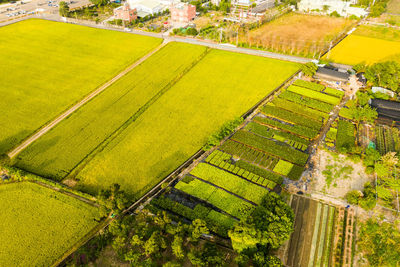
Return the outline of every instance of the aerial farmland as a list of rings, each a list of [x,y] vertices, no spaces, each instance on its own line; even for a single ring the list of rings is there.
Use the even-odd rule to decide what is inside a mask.
[[[400,61],[398,0],[328,1],[286,0],[186,2],[168,4],[162,0],[91,1],[86,5],[56,0],[26,3],[0,0],[0,30],[0,234],[0,266],[164,266],[255,266],[319,267],[400,266],[400,207],[398,170],[400,164]],[[18,10],[33,5],[45,5],[58,8],[58,13],[41,11],[23,12]]]

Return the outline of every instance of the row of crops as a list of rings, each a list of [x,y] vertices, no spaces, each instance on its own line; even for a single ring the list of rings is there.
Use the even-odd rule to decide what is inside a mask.
[[[339,208],[297,195],[293,195],[291,205],[295,213],[295,228],[286,247],[285,252],[282,258],[286,266],[342,266],[347,263],[351,262],[351,252],[354,221],[353,215],[343,208]]]
[[[376,136],[376,142],[377,148],[381,155],[383,155],[389,152],[395,152],[400,153],[400,133],[398,128],[391,127],[380,125],[378,125],[375,130]]]
[[[326,122],[333,107],[341,101],[340,91],[329,89],[317,84],[298,80],[271,101],[259,109],[259,113],[209,155],[161,197],[153,200],[153,205],[158,208],[164,209],[180,217],[191,220],[198,214],[211,225],[211,231],[225,237],[227,231],[235,222],[248,216],[268,192],[273,191],[280,192],[280,187],[285,179],[298,180],[301,176],[309,158],[308,149]],[[200,208],[204,212],[197,212]],[[300,89],[294,92],[295,87]]]

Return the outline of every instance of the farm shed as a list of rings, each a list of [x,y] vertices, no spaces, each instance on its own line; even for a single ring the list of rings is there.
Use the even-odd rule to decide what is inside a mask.
[[[400,103],[392,101],[379,99],[372,99],[370,104],[372,108],[376,108],[378,113],[380,117],[385,117],[391,119],[395,121],[400,121]]]
[[[347,82],[349,78],[350,75],[347,73],[345,73],[338,71],[322,67],[319,67],[314,77],[314,78],[318,79],[322,79],[330,81],[341,82]]]

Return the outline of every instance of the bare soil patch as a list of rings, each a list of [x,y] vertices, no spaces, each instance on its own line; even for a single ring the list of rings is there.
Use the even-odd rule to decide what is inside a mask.
[[[251,45],[259,45],[267,49],[278,50],[295,54],[309,54],[318,53],[328,48],[331,41],[338,39],[343,34],[351,27],[354,21],[347,19],[324,16],[308,15],[302,14],[290,13],[277,19],[265,24],[259,28],[241,36],[241,42],[247,42]]]
[[[363,190],[364,184],[369,181],[373,181],[373,176],[366,174],[365,169],[361,162],[355,163],[350,160],[344,155],[335,155],[327,151],[319,149],[313,159],[315,163],[315,168],[311,185],[311,190],[339,198],[344,198],[347,192],[354,190]],[[336,177],[335,176],[328,187],[329,179],[325,171],[333,168],[329,166],[334,166],[335,172],[341,174]],[[348,166],[352,168],[351,172],[344,171],[340,172],[343,168],[351,169]]]

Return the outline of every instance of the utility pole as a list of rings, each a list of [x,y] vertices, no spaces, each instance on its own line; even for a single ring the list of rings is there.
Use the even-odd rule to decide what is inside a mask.
[[[238,47],[238,38],[240,25],[238,25],[237,30],[236,43],[236,47]]]
[[[223,42],[222,41],[222,26],[220,29],[220,39],[219,43]]]
[[[329,47],[327,55],[327,59],[329,60],[330,54],[332,47],[332,42],[331,40]]]

